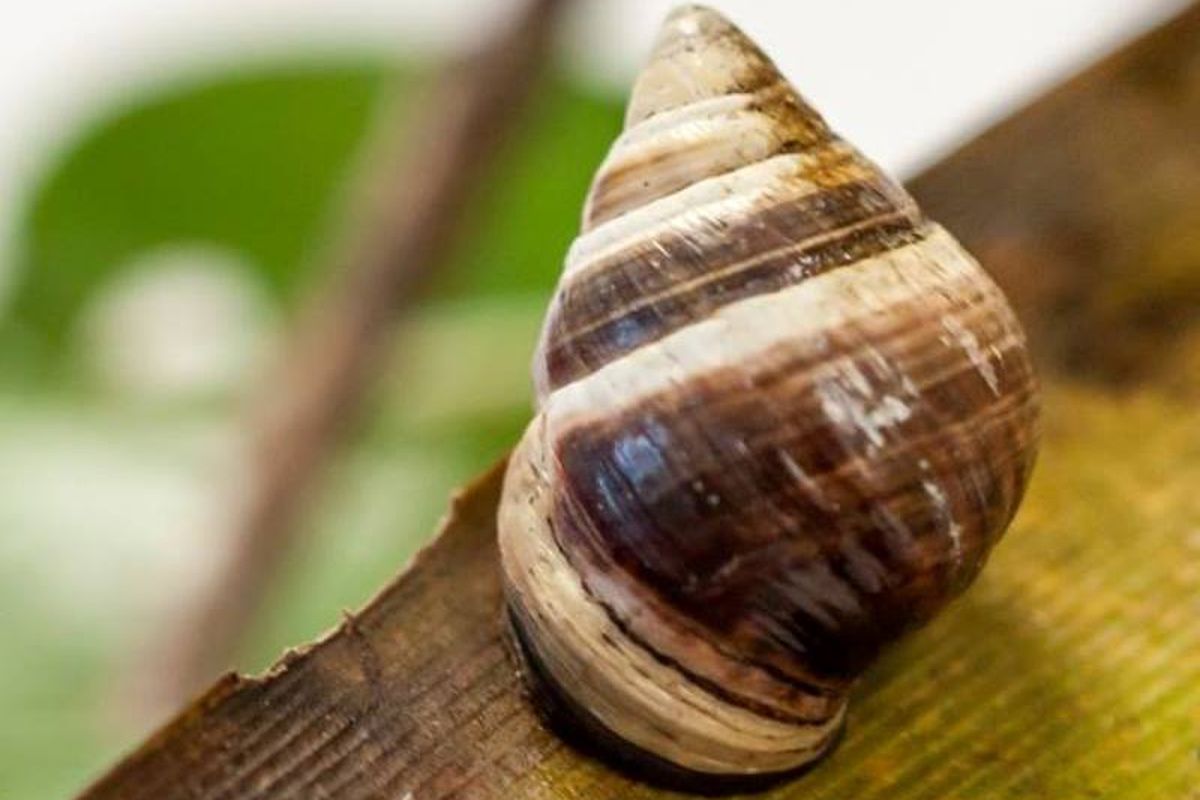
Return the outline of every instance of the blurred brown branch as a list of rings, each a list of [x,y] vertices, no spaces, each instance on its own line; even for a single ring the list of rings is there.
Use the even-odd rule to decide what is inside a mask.
[[[428,92],[402,136],[394,136],[401,149],[375,163],[355,234],[330,267],[337,284],[317,298],[283,357],[281,369],[263,389],[265,402],[253,419],[250,483],[240,494],[245,500],[236,512],[232,558],[194,610],[194,616],[173,626],[165,652],[152,661],[152,675],[140,677],[139,694],[172,706],[228,668],[246,630],[295,535],[297,518],[306,496],[351,425],[389,347],[394,321],[411,305],[456,239],[463,207],[487,172],[546,60],[551,31],[565,0],[529,0],[512,25],[475,55],[451,66]]]

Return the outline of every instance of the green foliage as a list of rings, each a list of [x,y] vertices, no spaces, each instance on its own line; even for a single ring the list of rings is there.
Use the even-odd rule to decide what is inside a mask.
[[[392,65],[363,62],[350,64],[297,65],[226,76],[199,85],[177,86],[100,122],[67,151],[39,189],[22,226],[15,292],[0,331],[0,348],[21,353],[24,364],[39,372],[70,354],[77,319],[92,298],[138,255],[170,244],[211,243],[240,254],[254,272],[253,279],[285,308],[312,282],[326,234],[331,230],[358,152],[382,98],[415,116],[424,109],[404,107],[415,72]],[[591,172],[619,125],[619,105],[554,81],[539,99],[527,127],[467,215],[471,232],[444,273],[443,289],[456,293],[502,293],[550,288],[563,252],[578,226],[578,208]]]
[[[202,448],[181,444],[182,430],[198,427],[231,436],[231,403],[137,407],[117,403],[80,375],[81,317],[141,256],[166,247],[200,244],[236,254],[248,279],[285,318],[320,276],[327,240],[341,222],[345,187],[361,164],[360,149],[384,105],[410,119],[424,109],[404,106],[419,81],[417,69],[362,59],[241,71],[169,87],[118,110],[70,141],[38,187],[19,229],[15,283],[0,316],[0,377],[7,400],[0,431],[45,430],[38,474],[78,474],[80,434],[95,439],[93,451],[110,454],[108,482],[131,489],[155,474],[193,474],[196,492],[214,493]],[[442,272],[431,304],[404,328],[397,367],[385,381],[370,424],[313,502],[308,530],[254,631],[245,667],[270,663],[284,646],[311,639],[337,619],[338,609],[358,606],[423,543],[453,486],[495,458],[514,440],[528,417],[528,358],[544,304],[578,224],[579,207],[591,174],[620,125],[620,104],[551,79],[477,200],[461,211],[466,235]],[[146,631],[129,630],[129,621],[107,617],[101,627],[80,623],[79,610],[42,600],[67,588],[44,585],[61,577],[45,561],[74,534],[61,521],[53,534],[37,528],[36,500],[11,507],[26,491],[14,486],[0,501],[0,579],[12,614],[0,615],[0,635],[20,656],[0,662],[0,706],[8,721],[0,740],[0,796],[55,797],[71,793],[143,734],[123,726],[114,698]],[[165,549],[189,546],[170,525],[157,531],[151,509],[138,536]],[[78,531],[77,552],[106,545],[95,538],[117,534],[107,518]],[[147,554],[121,563],[134,572],[155,561]],[[149,485],[142,501],[150,509],[163,501]],[[0,449],[19,469],[22,449]],[[85,486],[95,495],[107,482]]]
[[[23,228],[16,293],[10,311],[19,324],[56,352],[66,344],[75,319],[94,292],[139,253],[164,244],[199,241],[217,243],[243,253],[259,272],[255,277],[279,299],[289,298],[305,273],[306,257],[368,122],[384,82],[378,66],[345,66],[316,69],[296,67],[259,74],[240,74],[202,85],[177,88],[129,108],[97,126],[70,149],[40,187]]]

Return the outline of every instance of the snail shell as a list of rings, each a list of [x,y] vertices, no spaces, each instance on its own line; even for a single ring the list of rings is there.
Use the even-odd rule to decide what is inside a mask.
[[[852,684],[883,646],[926,621],[972,581],[1017,509],[1035,457],[1038,395],[1021,329],[1000,291],[949,233],[925,218],[906,192],[832,132],[745,35],[714,11],[688,6],[670,16],[629,103],[626,127],[596,177],[534,360],[538,411],[510,462],[498,521],[504,578],[513,625],[535,670],[588,727],[652,763],[688,773],[758,775],[794,770],[823,756],[839,734]]]

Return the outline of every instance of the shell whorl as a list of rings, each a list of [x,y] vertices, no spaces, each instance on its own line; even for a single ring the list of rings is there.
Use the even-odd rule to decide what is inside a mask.
[[[925,225],[913,200],[878,169],[835,135],[745,34],[716,13],[689,6],[668,19],[651,60],[634,87],[625,130],[598,171],[586,203],[582,234],[573,245],[547,322],[535,368],[539,397],[734,301],[789,286],[828,269],[917,240]]]
[[[692,5],[672,14],[632,95],[625,129],[596,176],[534,359],[539,412],[510,462],[499,522],[506,589],[515,623],[538,669],[590,723],[659,762],[696,773],[771,774],[805,765],[829,749],[842,722],[849,687],[882,647],[929,618],[970,583],[1015,512],[1032,466],[1036,439],[1036,389],[1021,330],[1001,293],[951,235],[925,219],[906,192],[834,134],[747,37],[717,13]]]

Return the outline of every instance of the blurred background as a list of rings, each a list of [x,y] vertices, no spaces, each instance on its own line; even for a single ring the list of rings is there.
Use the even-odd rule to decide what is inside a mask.
[[[137,680],[155,646],[228,559],[246,452],[247,405],[269,388],[272,364],[301,308],[329,281],[327,256],[353,218],[353,178],[370,172],[367,141],[427,114],[432,96],[420,91],[445,60],[480,45],[517,10],[512,0],[44,0],[7,9],[0,36],[0,533],[0,797],[42,798],[67,795],[140,738],[156,720],[139,710]],[[620,127],[623,94],[671,2],[583,0],[572,6],[550,70],[480,192],[457,212],[462,233],[416,309],[404,316],[363,420],[308,498],[299,536],[252,621],[235,663],[243,670],[260,670],[288,646],[310,640],[367,599],[420,546],[444,510],[450,490],[504,453],[529,415],[528,358],[592,171]],[[1066,75],[1184,7],[1178,0],[1025,0],[983,5],[941,0],[815,3],[712,0],[752,34],[844,135],[902,177],[913,174]]]

